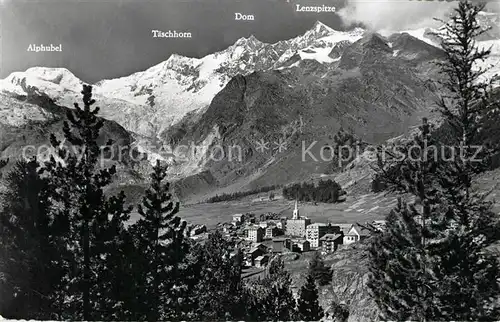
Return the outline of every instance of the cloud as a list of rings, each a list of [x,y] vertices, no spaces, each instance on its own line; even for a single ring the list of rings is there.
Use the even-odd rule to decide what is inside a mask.
[[[416,28],[435,26],[440,25],[434,18],[444,19],[456,6],[456,2],[426,1],[390,0],[373,0],[369,1],[363,0],[347,0],[347,5],[338,12],[347,26],[356,22],[361,22],[368,28],[374,31],[388,30],[397,31]]]

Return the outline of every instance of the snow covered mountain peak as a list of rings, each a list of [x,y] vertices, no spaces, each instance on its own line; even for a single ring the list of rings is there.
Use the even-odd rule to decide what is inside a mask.
[[[167,67],[168,66],[169,67],[175,64],[182,64],[191,63],[195,63],[199,61],[199,59],[195,58],[188,57],[173,53],[174,54],[171,54],[169,58],[165,61]]]
[[[247,75],[256,71],[265,71],[286,66],[292,56],[302,60],[315,60],[323,64],[334,62],[328,55],[332,48],[341,41],[353,42],[362,37],[364,30],[358,28],[351,31],[337,31],[318,21],[303,34],[291,39],[279,41],[273,44],[262,42],[253,35],[241,38],[224,50],[199,58],[188,57],[173,53],[165,60],[145,70],[122,77],[100,81],[94,84],[94,93],[109,106],[102,106],[102,113],[117,121],[130,131],[146,136],[155,136],[183,117],[187,113],[194,110],[200,110],[209,105],[213,97],[236,75]],[[14,73],[2,81],[2,89],[22,95],[27,90],[23,84],[35,87],[59,103],[69,106],[78,98],[83,82],[66,69],[37,67],[28,69],[24,72]]]
[[[252,49],[254,49],[263,45],[264,45],[264,43],[260,41],[252,34],[248,38],[242,37],[237,40],[232,46],[247,46]]]
[[[33,67],[32,67],[23,72],[15,72],[9,75],[4,81],[9,81],[13,83],[16,83],[20,81],[24,78],[29,78],[33,80],[37,80],[40,82],[47,82],[62,86],[67,88],[72,89],[76,87],[81,87],[82,81],[78,78],[66,68]]]
[[[21,95],[25,95],[30,87],[36,88],[38,91],[43,92],[52,97],[62,96],[64,92],[71,91],[80,92],[82,87],[83,82],[67,69],[63,68],[35,67],[32,67],[23,72],[14,72],[1,81],[0,79],[0,86],[4,92],[9,92]]]
[[[39,67],[33,67],[26,70],[26,74],[31,76],[36,77],[50,81],[56,83],[60,83],[63,78],[67,80],[78,80],[75,75],[65,68],[61,68]]]
[[[326,34],[336,31],[323,23],[321,21],[317,20],[314,24],[312,29],[309,31],[314,30],[315,33],[321,34]]]

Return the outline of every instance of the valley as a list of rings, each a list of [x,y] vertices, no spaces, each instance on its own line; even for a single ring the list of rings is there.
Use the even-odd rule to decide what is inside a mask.
[[[252,213],[258,216],[267,213],[276,213],[282,216],[291,217],[293,206],[293,201],[281,199],[270,201],[267,194],[261,196],[255,195],[249,200],[236,200],[232,202],[204,203],[187,205],[181,205],[179,216],[189,222],[195,224],[206,225],[208,229],[214,229],[218,223],[231,221],[232,215],[239,213]],[[316,222],[326,222],[349,223],[349,224],[370,222],[374,220],[382,220],[386,214],[396,204],[395,197],[384,197],[383,194],[369,194],[355,197],[348,197],[345,202],[338,204],[317,204],[309,203],[301,204],[301,212]],[[132,215],[131,222],[135,221],[136,217]]]
[[[370,184],[374,171],[362,154],[342,171],[335,169],[334,161],[316,158],[325,152],[323,147],[334,147],[333,138],[340,129],[345,129],[367,143],[377,145],[397,137],[408,135],[424,116],[437,121],[436,108],[438,71],[434,63],[444,57],[430,28],[381,35],[360,28],[339,32],[318,21],[301,36],[271,44],[262,42],[254,37],[241,38],[228,48],[202,58],[192,58],[173,54],[167,60],[144,71],[120,78],[100,81],[93,85],[101,110],[99,114],[113,124],[110,131],[121,132],[117,147],[132,151],[127,160],[111,161],[119,166],[119,179],[112,191],[123,189],[133,191],[129,202],[137,203],[147,175],[156,159],[169,163],[169,180],[175,182],[177,196],[182,202],[181,214],[191,221],[213,227],[219,220],[238,212],[286,212],[289,206],[284,200],[256,202],[246,200],[224,203],[204,204],[205,200],[218,194],[250,190],[275,184],[282,185],[328,176],[334,178],[348,193],[347,202],[337,205],[309,206],[308,212],[319,219],[335,218],[353,222],[383,215],[388,209],[377,204],[382,197],[371,193]],[[65,109],[78,100],[82,82],[69,69],[34,67],[24,72],[16,72],[1,80],[3,103],[1,111],[6,117],[0,121],[4,127],[1,158],[18,157],[25,143],[35,146],[46,143],[47,124],[59,124]],[[494,27],[480,42],[481,46],[493,45],[489,63],[494,65],[493,73],[499,68],[497,31]],[[221,147],[235,147],[239,158],[214,158],[214,148]],[[495,26],[498,16],[484,13],[480,18],[484,26]],[[259,146],[259,142],[280,142],[282,148]],[[16,141],[16,133],[32,128],[23,135],[24,143]],[[27,101],[29,108],[20,108]],[[312,157],[304,161],[304,154]],[[350,212],[363,207],[361,212]],[[157,37],[161,32],[153,30]],[[354,207],[360,201],[362,206]]]

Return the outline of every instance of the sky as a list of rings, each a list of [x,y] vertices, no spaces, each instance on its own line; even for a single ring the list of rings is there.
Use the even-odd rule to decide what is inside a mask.
[[[1,47],[0,52],[0,78],[4,78],[14,71],[23,71],[33,66],[56,67],[65,67],[85,82],[93,83],[100,80],[125,76],[144,70],[167,59],[173,53],[194,57],[200,57],[228,47],[241,37],[247,37],[253,34],[259,40],[272,43],[302,34],[318,20],[335,29],[342,29],[360,21],[374,30],[388,28],[398,29],[430,20],[432,15],[441,14],[451,7],[450,3],[414,1],[412,5],[406,0],[0,0]],[[304,6],[326,5],[338,7],[338,13],[311,13],[294,11],[297,3]],[[193,38],[152,38],[152,29],[167,31],[190,32]],[[29,44],[52,44],[62,44],[63,52],[27,52]],[[255,21],[234,21],[234,12],[255,15]]]

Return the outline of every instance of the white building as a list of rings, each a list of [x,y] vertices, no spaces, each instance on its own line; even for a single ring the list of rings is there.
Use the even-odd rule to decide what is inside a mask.
[[[257,243],[262,241],[264,237],[265,231],[263,228],[258,226],[252,225],[247,228],[247,239]]]
[[[369,230],[366,229],[358,225],[352,225],[352,226],[348,232],[344,235],[343,240],[343,244],[349,244],[357,242],[369,236]]]
[[[336,226],[332,226],[331,224],[319,223],[315,223],[307,226],[306,229],[306,238],[310,243],[311,248],[317,248],[321,246],[321,239],[324,235],[329,234],[340,233],[340,227]]]
[[[243,214],[235,214],[232,216],[232,220],[235,224],[236,222],[240,224],[244,222],[245,220],[245,215]]]

